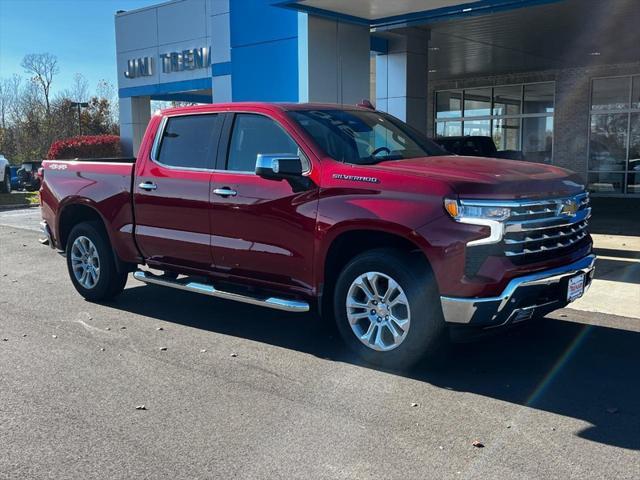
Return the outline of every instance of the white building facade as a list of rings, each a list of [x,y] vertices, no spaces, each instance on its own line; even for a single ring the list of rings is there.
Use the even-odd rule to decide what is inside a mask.
[[[575,170],[583,176],[595,194],[619,196],[640,196],[640,31],[640,11],[635,0],[431,0],[176,0],[115,15],[121,134],[124,152],[136,153],[151,113],[150,100],[170,100],[202,103],[240,101],[322,102],[354,104],[367,97],[381,110],[387,111],[431,136],[491,136],[498,150],[516,150],[527,160],[550,163]]]

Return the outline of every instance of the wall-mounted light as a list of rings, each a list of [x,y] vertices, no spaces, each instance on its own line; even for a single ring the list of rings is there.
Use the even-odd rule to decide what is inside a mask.
[[[601,53],[597,51],[593,51],[588,54],[591,56],[600,56],[601,54]]]

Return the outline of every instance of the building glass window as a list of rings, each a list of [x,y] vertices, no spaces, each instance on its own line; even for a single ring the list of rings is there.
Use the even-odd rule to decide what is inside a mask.
[[[490,115],[491,109],[492,88],[480,88],[478,89],[469,89],[464,91],[464,117],[470,117],[485,116]]]
[[[630,120],[629,150],[628,161],[627,188],[627,193],[632,194],[640,194],[640,113],[631,113]]]
[[[522,93],[522,87],[519,85],[512,85],[510,86],[495,87],[493,95],[494,99],[493,110],[493,115],[518,115],[521,113]]]
[[[468,120],[464,122],[463,133],[464,136],[476,136],[491,137],[491,120]]]
[[[640,75],[633,77],[633,86],[631,102],[631,108],[640,109]]]
[[[552,146],[553,138],[553,117],[544,117],[527,117],[523,119],[523,132],[522,136],[523,142],[522,150],[524,158],[531,161],[541,163],[551,163]]]
[[[437,123],[437,133],[436,131],[437,136],[462,136],[462,122],[458,121],[443,121]]]
[[[592,80],[591,110],[589,140],[588,186],[593,193],[640,195],[640,76],[625,76],[623,77],[600,78]]]
[[[548,114],[554,112],[554,93],[555,83],[540,83],[538,84],[532,84],[524,85],[524,114]]]
[[[498,151],[519,151],[521,148],[521,134],[520,129],[521,119],[517,118],[498,118],[493,121],[494,123],[492,133],[492,137]]]
[[[624,109],[629,108],[629,90],[631,81],[631,77],[615,77],[613,78],[608,78],[594,79],[592,86],[592,95],[591,100],[592,110],[607,110]]]
[[[435,134],[442,137],[463,136],[483,136],[491,139],[499,152],[503,152],[505,157],[547,163],[552,163],[553,126],[555,82],[544,82],[543,83],[521,84],[436,92]]]
[[[436,93],[437,114],[437,118],[453,118],[460,117],[462,113],[462,91],[444,91]]]

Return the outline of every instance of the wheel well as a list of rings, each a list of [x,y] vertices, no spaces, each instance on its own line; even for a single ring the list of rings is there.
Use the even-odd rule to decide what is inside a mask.
[[[324,286],[320,308],[324,310],[329,307],[327,301],[331,302],[333,287],[338,276],[343,267],[354,257],[368,250],[379,248],[393,248],[411,255],[415,257],[415,261],[429,268],[429,262],[419,247],[414,243],[401,236],[381,231],[371,230],[357,230],[343,233],[332,242],[325,258],[324,273]]]
[[[102,219],[95,209],[84,205],[77,205],[70,205],[64,208],[60,217],[58,234],[59,240],[59,244],[62,249],[66,249],[66,243],[69,235],[74,226],[80,223],[90,221],[97,221],[104,230],[104,224]]]

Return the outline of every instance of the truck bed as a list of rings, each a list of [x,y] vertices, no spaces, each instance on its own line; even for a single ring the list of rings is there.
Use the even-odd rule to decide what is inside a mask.
[[[54,245],[63,250],[66,232],[64,223],[67,216],[81,214],[82,205],[94,208],[102,218],[107,229],[111,242],[121,259],[131,261],[138,259],[138,254],[133,238],[133,229],[134,223],[132,203],[132,186],[135,158],[103,158],[82,160],[44,160],[43,165],[44,180],[41,191],[42,215],[50,229]],[[66,209],[68,204],[73,211]]]

